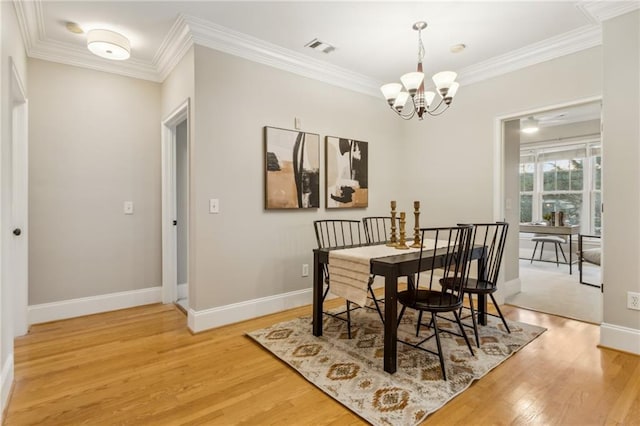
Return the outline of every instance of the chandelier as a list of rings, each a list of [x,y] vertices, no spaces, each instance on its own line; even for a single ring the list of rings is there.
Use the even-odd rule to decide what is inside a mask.
[[[381,86],[381,90],[392,110],[407,121],[417,115],[421,121],[425,113],[434,116],[442,114],[450,105],[459,87],[459,83],[455,82],[457,74],[451,71],[443,71],[435,74],[432,78],[440,98],[438,102],[434,104],[436,92],[424,90],[424,76],[422,63],[425,51],[421,35],[421,31],[428,26],[423,20],[414,24],[412,28],[418,32],[418,58],[417,71],[402,75],[400,79],[402,83],[391,83]]]

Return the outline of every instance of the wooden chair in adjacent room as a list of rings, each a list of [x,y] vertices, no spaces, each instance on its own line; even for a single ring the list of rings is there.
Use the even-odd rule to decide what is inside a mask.
[[[335,219],[329,219],[327,220],[318,220],[314,221],[314,227],[318,248],[325,248],[338,249],[353,246],[357,246],[364,243],[362,236],[359,220]],[[325,311],[324,314],[328,315],[347,322],[348,337],[351,338],[351,311],[358,308],[353,308],[351,302],[346,300],[346,310],[335,313]],[[327,265],[323,265],[324,269],[325,283],[326,287],[323,293],[323,303],[330,289],[330,282],[329,269]],[[372,280],[369,280],[369,290],[372,292],[371,286]]]
[[[489,315],[500,318],[507,332],[510,333],[508,325],[493,295],[497,290],[497,283],[504,251],[508,229],[508,223],[504,222],[498,222],[494,223],[485,223],[473,224],[473,229],[472,244],[484,247],[483,261],[478,260],[478,274],[477,278],[468,278],[463,289],[464,293],[468,295],[469,307],[471,314],[461,319],[471,318],[472,322],[471,325],[463,323],[467,327],[473,328],[475,338],[477,346],[480,347],[480,342],[478,333],[477,316],[477,311],[474,304],[474,296],[482,295],[489,296],[498,314],[486,313]],[[454,284],[448,278],[441,279],[441,285],[446,288],[450,288]]]
[[[446,370],[440,336],[441,331],[463,337],[471,354],[475,355],[462,325],[458,312],[463,303],[464,288],[469,272],[472,249],[471,240],[473,227],[469,225],[464,226],[435,228],[422,228],[420,231],[423,243],[420,253],[416,271],[407,289],[398,293],[398,301],[402,306],[398,321],[399,325],[407,307],[420,313],[427,312],[431,313],[431,325],[435,331],[417,344],[398,339],[400,342],[438,356],[443,377],[446,381]],[[460,330],[460,334],[456,333],[451,330],[439,328],[437,319],[439,314],[443,314],[448,312],[453,314]],[[435,336],[437,353],[422,345]],[[435,274],[436,269],[444,274],[444,280],[450,285],[442,288],[438,283],[439,275]],[[423,274],[418,272],[427,269]],[[431,262],[424,266],[423,262]]]

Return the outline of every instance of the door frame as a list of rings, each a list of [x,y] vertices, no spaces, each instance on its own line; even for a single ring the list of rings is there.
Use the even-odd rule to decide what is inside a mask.
[[[10,131],[11,157],[11,204],[10,209],[11,231],[16,228],[20,228],[22,232],[19,237],[14,236],[12,231],[8,236],[11,240],[8,247],[14,243],[13,238],[21,238],[25,249],[20,253],[9,253],[9,270],[7,276],[12,287],[13,317],[13,326],[14,336],[21,336],[28,333],[28,293],[29,289],[28,270],[28,240],[29,236],[28,227],[28,102],[24,85],[13,59],[10,56],[10,89],[11,125]],[[16,260],[15,256],[20,256],[24,258]],[[20,272],[18,267],[23,268]]]
[[[187,119],[187,140],[190,141],[190,100],[188,98],[163,120],[161,126],[162,198],[162,303],[174,303],[177,299],[177,228],[173,223],[176,217],[176,126]]]
[[[602,102],[602,96],[590,96],[592,97],[581,98],[566,102],[544,106],[497,116],[494,120],[493,166],[493,212],[494,220],[498,221],[505,219],[505,205],[506,201],[505,196],[505,146],[504,123],[511,120],[527,116],[562,108],[577,106],[583,104],[595,102]],[[521,284],[518,273],[517,283],[513,286],[509,287],[503,296],[506,297],[521,292]],[[604,247],[604,229],[602,235],[602,243]],[[600,140],[604,140],[604,135],[602,135]]]

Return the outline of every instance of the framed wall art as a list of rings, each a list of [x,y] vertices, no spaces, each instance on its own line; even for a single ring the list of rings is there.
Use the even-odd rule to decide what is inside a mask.
[[[265,126],[264,130],[265,164],[265,209],[295,209],[318,208],[320,203],[319,189],[320,137],[316,134]]]
[[[327,136],[325,146],[326,176],[326,208],[362,208],[368,206],[368,143],[351,139]]]

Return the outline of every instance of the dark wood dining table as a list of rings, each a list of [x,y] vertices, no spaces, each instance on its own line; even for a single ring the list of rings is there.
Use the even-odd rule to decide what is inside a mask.
[[[384,343],[384,370],[391,374],[395,373],[397,368],[397,306],[398,278],[406,276],[411,277],[418,271],[420,252],[413,252],[371,259],[371,274],[384,277],[385,282],[384,293],[385,302]],[[326,249],[314,249],[313,323],[313,335],[322,337],[323,331],[323,288],[325,269],[323,265],[329,265],[329,253],[334,250],[352,248],[360,246],[349,246],[340,248]],[[420,263],[422,271],[440,267],[446,253],[446,248],[435,250],[427,250],[423,253],[423,262]],[[486,317],[487,303],[485,295],[478,295],[478,323],[486,326]],[[472,253],[472,260],[478,260],[478,273],[480,274],[485,251],[483,245],[475,246]],[[433,262],[424,260],[433,258]]]

